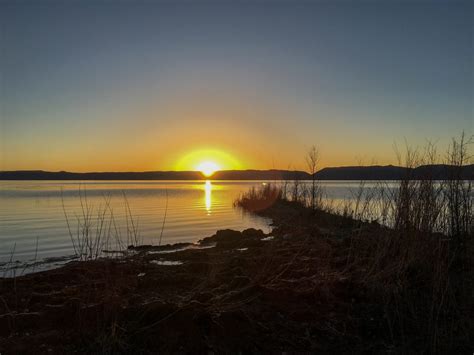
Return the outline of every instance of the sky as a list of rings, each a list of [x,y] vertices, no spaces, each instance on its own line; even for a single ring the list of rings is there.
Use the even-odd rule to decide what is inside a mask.
[[[10,1],[0,0],[0,170],[105,171],[193,170],[202,159],[215,160],[223,168],[281,168],[304,169],[304,154],[311,145],[318,145],[320,153],[320,167],[376,163],[385,164],[396,163],[393,143],[423,145],[428,138],[442,147],[464,130],[468,134],[474,133],[473,2],[451,0],[387,1],[198,1]]]

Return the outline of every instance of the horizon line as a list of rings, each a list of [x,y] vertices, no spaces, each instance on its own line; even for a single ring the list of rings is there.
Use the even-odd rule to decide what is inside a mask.
[[[201,173],[201,170],[129,170],[119,171],[115,170],[107,171],[78,171],[56,170],[30,169],[18,169],[16,170],[0,170],[0,173],[27,172],[59,173],[80,174],[95,174],[118,173]],[[389,164],[385,165],[376,164],[372,165],[353,165],[329,166],[319,169],[314,173],[317,173],[326,169],[353,168],[365,168],[388,167],[407,169],[414,169],[429,166],[455,166],[451,164],[440,163],[438,164],[422,164],[415,167],[405,167],[407,166]],[[281,172],[297,172],[311,174],[305,170],[289,169],[276,169],[278,168],[262,169],[249,168],[247,169],[225,169],[217,170],[213,173],[226,172],[245,172],[247,171],[264,172],[276,171]],[[474,165],[474,163],[461,165],[465,167]]]

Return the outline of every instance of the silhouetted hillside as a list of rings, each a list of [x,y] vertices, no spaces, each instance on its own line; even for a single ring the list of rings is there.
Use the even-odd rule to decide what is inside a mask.
[[[4,171],[0,173],[0,180],[199,180],[206,179],[200,172],[194,171],[177,171],[133,172],[101,172],[79,173],[66,172],[26,171]],[[311,177],[308,173],[300,171],[272,170],[225,170],[214,173],[212,179],[220,180],[271,180],[296,179],[303,180]]]
[[[412,178],[431,177],[435,179],[447,179],[459,176],[464,179],[474,179],[474,165],[468,165],[459,169],[455,167],[444,165],[429,165],[411,169],[389,165],[389,166],[343,167],[324,168],[316,173],[316,178],[322,180],[398,180],[408,176]],[[0,180],[202,180],[206,179],[199,171],[162,171],[140,172],[93,172],[87,173],[57,172],[35,171],[0,171]],[[217,171],[211,179],[220,180],[303,180],[310,179],[311,175],[302,171],[273,170],[231,170]]]
[[[342,167],[324,168],[316,173],[316,178],[323,180],[399,180],[408,177],[415,179],[430,177],[439,180],[459,177],[463,179],[474,179],[474,165],[468,165],[464,166],[460,169],[456,167],[447,165],[427,165],[418,167],[413,169],[389,165],[387,166],[347,167]]]
[[[301,180],[310,179],[311,175],[306,172],[301,171],[297,171],[279,170],[272,169],[270,170],[227,170],[219,171],[214,174],[212,178],[218,180],[295,180],[293,179]]]
[[[390,166],[379,166],[357,167],[338,167],[324,168],[316,173],[316,178],[323,180],[397,180],[403,177],[409,171],[406,168],[388,165]]]
[[[137,172],[99,172],[77,173],[67,172],[63,171],[59,172],[35,171],[5,171],[0,173],[0,180],[197,180],[202,179],[202,175],[200,172],[192,171],[173,171]]]

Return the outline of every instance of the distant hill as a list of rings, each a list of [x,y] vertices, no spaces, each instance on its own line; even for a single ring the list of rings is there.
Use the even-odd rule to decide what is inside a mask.
[[[78,173],[61,171],[59,172],[50,172],[38,170],[34,170],[30,171],[4,171],[0,172],[0,180],[198,180],[203,178],[202,173],[195,171],[162,171],[140,172],[96,172]]]
[[[50,172],[38,170],[31,171],[0,171],[0,180],[203,180],[207,179],[198,171],[162,171],[140,172],[98,172],[78,173],[59,171],[61,172]],[[217,180],[273,180],[296,179],[301,180],[306,179],[310,179],[311,175],[305,172],[301,171],[271,170],[223,170],[215,173],[211,178]]]
[[[300,180],[311,179],[311,175],[306,172],[302,171],[298,171],[278,170],[272,169],[270,170],[225,170],[216,172],[212,177],[213,179],[220,180],[295,180],[293,179]]]
[[[317,172],[315,175],[318,179],[325,180],[398,180],[409,177],[416,179],[427,177],[440,180],[449,179],[458,175],[463,179],[470,180],[474,179],[474,165],[469,165],[463,166],[460,170],[456,167],[445,165],[428,165],[420,166],[414,169],[390,165],[386,166],[369,166],[347,167],[337,167],[325,168]]]
[[[316,173],[315,178],[323,180],[398,180],[408,176],[415,178],[430,176],[434,179],[448,179],[459,174],[462,179],[474,179],[474,165],[466,165],[459,170],[454,167],[446,165],[430,165],[422,166],[412,169],[389,165],[387,166],[337,167],[324,168]],[[0,180],[203,180],[207,179],[198,171],[161,171],[139,172],[99,172],[77,173],[61,171],[57,172],[50,172],[38,170],[28,171],[0,171]],[[220,180],[304,180],[311,179],[311,175],[303,171],[273,170],[225,170],[216,172],[211,179]]]
[[[335,167],[325,168],[317,172],[315,175],[318,179],[325,180],[396,180],[401,179],[409,170],[406,168],[388,165],[390,166],[363,166]]]

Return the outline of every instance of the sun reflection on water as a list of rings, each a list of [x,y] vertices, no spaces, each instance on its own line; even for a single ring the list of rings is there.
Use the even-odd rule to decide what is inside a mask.
[[[212,196],[212,185],[210,180],[206,180],[204,188],[205,192],[205,205],[207,212],[208,216],[209,215],[211,214]]]

